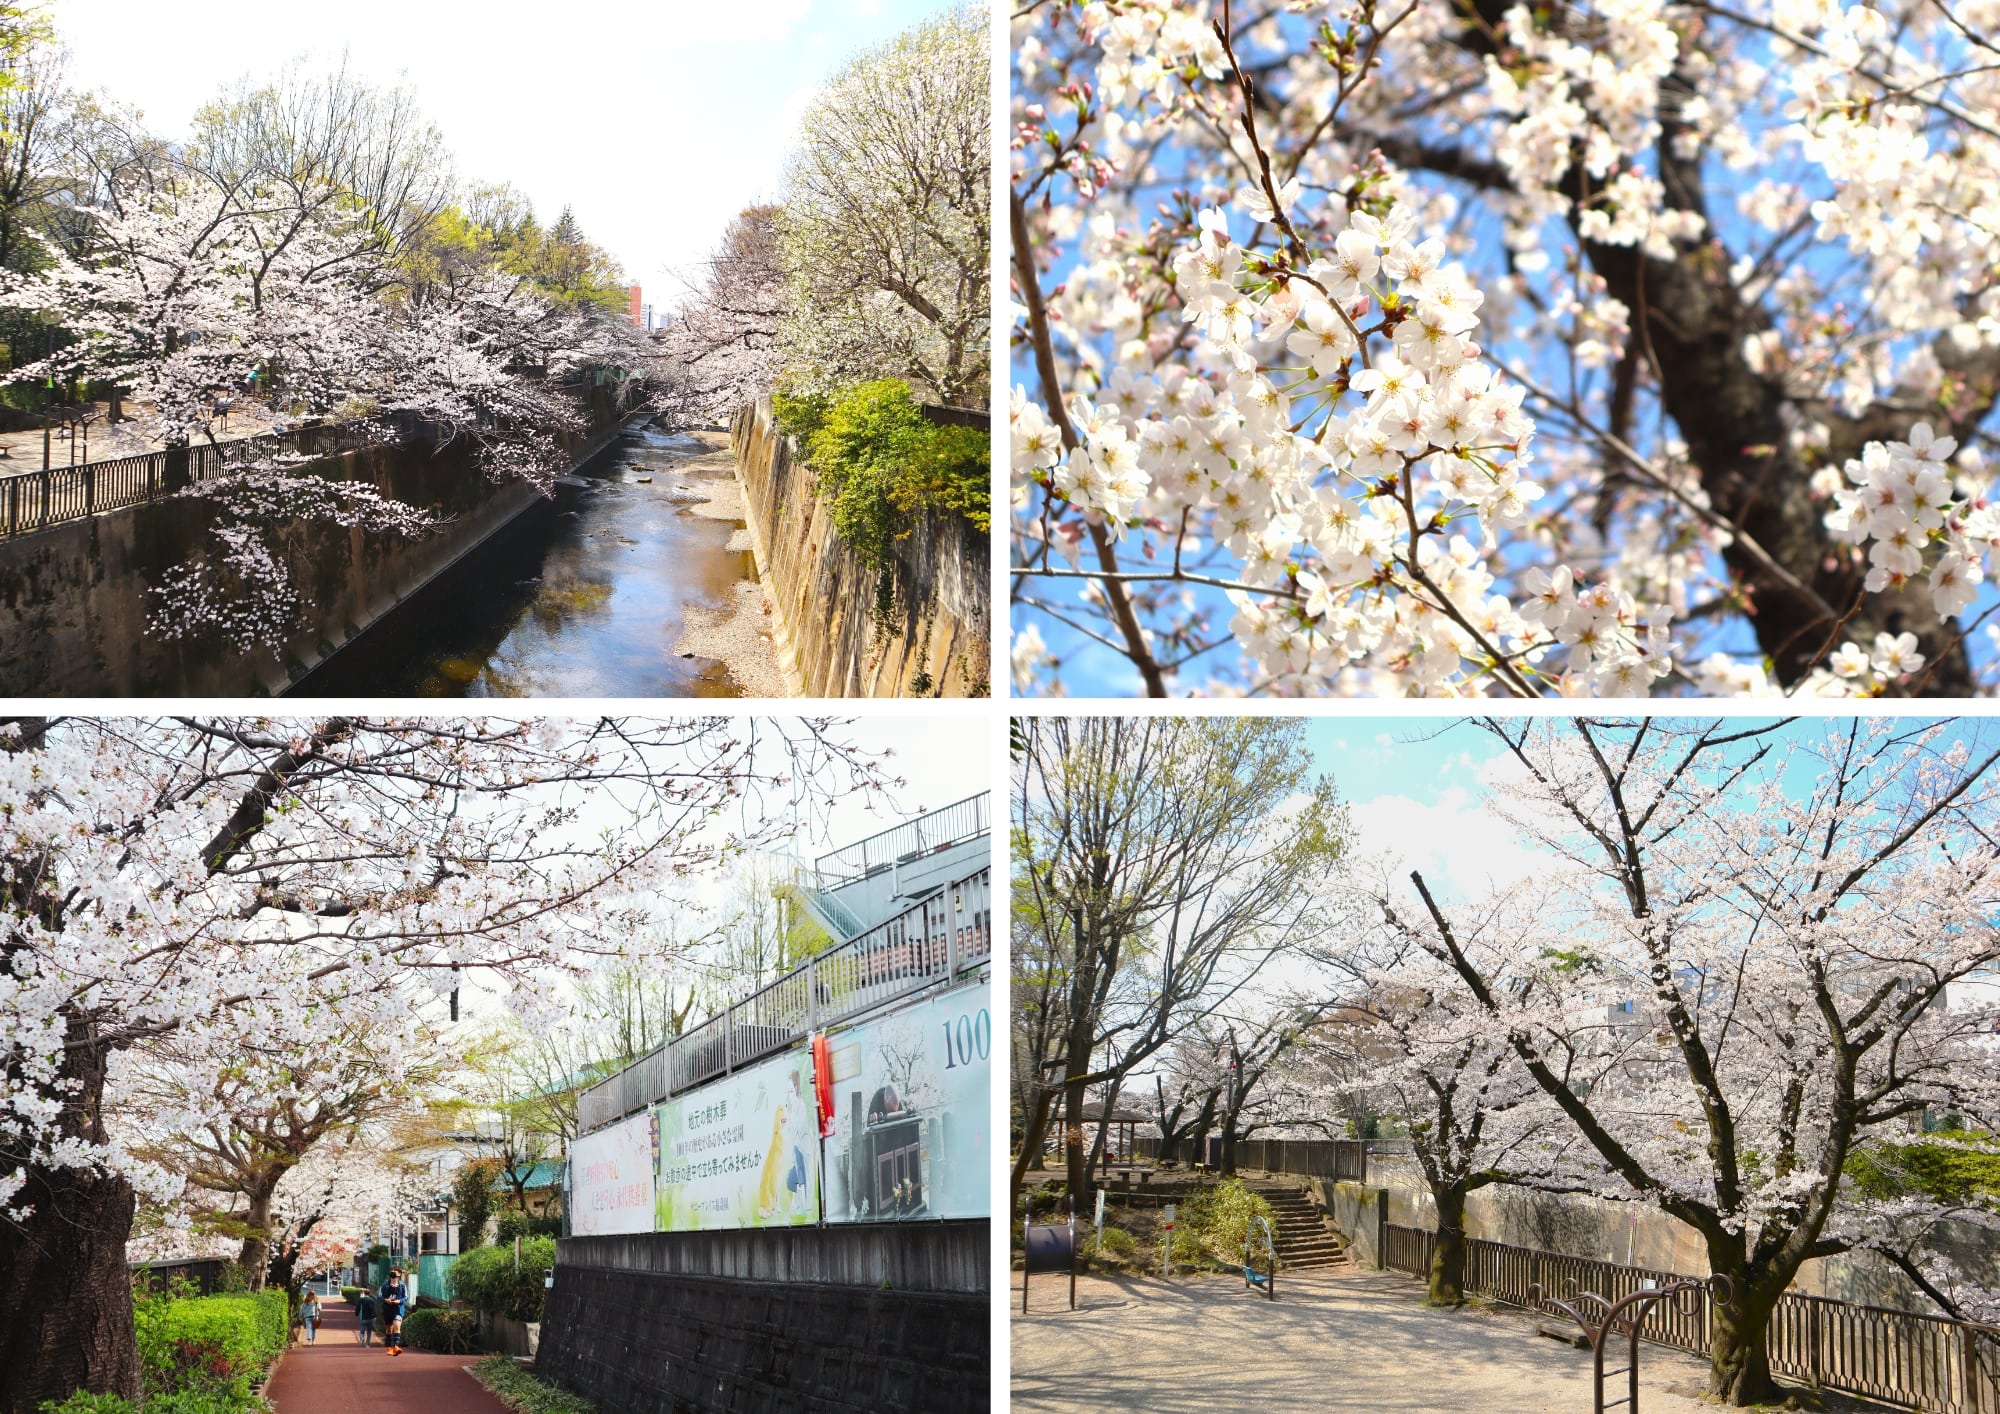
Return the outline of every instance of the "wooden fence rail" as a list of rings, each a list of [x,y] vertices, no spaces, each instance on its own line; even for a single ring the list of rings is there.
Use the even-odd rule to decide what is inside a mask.
[[[1940,1414],[2000,1414],[2000,1328],[1787,1291],[1780,1299],[1769,1324],[1768,1351],[1773,1372],[1811,1385]],[[1464,1290],[1521,1307],[1530,1306],[1529,1288],[1538,1284],[1546,1296],[1570,1299],[1589,1291],[1613,1303],[1648,1284],[1663,1285],[1686,1275],[1538,1251],[1482,1239],[1468,1239]],[[1643,1339],[1703,1356],[1709,1355],[1710,1301],[1705,1294],[1696,1310],[1684,1314],[1666,1302],[1655,1308],[1640,1331]],[[1428,1276],[1434,1240],[1431,1230],[1386,1223],[1383,1235],[1383,1266],[1421,1277]]]

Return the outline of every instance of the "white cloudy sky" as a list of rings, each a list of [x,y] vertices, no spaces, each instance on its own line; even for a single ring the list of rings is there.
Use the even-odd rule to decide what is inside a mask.
[[[841,722],[827,733],[868,753],[887,753],[882,770],[904,782],[872,800],[855,794],[837,799],[809,818],[800,816],[800,828],[786,851],[810,867],[818,855],[893,826],[919,813],[935,810],[992,788],[993,725],[977,710],[942,714],[934,708],[920,714],[868,715]],[[692,880],[662,904],[663,911],[685,920],[687,934],[699,933],[720,920],[715,910],[726,902],[735,873],[729,871]],[[479,1020],[493,1015],[501,1005],[500,991],[491,978],[475,976],[464,979],[466,1015]],[[744,819],[724,822],[727,828],[747,828],[764,819],[785,820],[790,808],[782,797],[774,795],[743,802]],[[619,813],[607,800],[600,811],[585,809],[575,829],[585,837],[615,822]],[[782,759],[775,747],[757,769],[778,770]],[[759,727],[768,732],[774,724],[764,718]],[[787,735],[797,735],[795,722],[786,727]],[[442,1003],[429,1009],[442,1018]]]
[[[70,51],[72,82],[141,107],[155,133],[180,139],[196,109],[244,76],[270,75],[295,58],[331,68],[345,52],[350,70],[382,84],[407,80],[457,156],[461,177],[510,182],[530,196],[545,222],[570,203],[586,234],[611,251],[657,303],[672,305],[680,288],[669,273],[699,261],[735,210],[776,195],[795,122],[817,85],[855,51],[881,41],[942,8],[942,0],[754,0],[733,6],[708,0],[616,0],[580,7],[435,0],[371,0],[246,6],[213,0],[55,0],[54,19]]]

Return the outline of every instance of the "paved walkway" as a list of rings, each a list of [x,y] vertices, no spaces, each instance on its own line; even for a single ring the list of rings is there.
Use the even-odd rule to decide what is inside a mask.
[[[337,1297],[321,1306],[325,1314],[315,1346],[296,1345],[287,1352],[264,1393],[279,1414],[402,1414],[506,1414],[505,1408],[465,1369],[476,1357],[434,1354],[407,1349],[401,1357],[389,1357],[379,1343],[365,1348],[356,1343],[357,1319],[353,1308]]]
[[[1588,1414],[1592,1407],[1589,1352],[1535,1334],[1524,1315],[1499,1308],[1434,1311],[1422,1305],[1423,1285],[1399,1274],[1347,1269],[1338,1273],[1280,1274],[1277,1302],[1247,1293],[1239,1276],[1204,1276],[1174,1281],[1080,1277],[1077,1312],[1068,1312],[1066,1279],[1039,1276],[1030,1290],[1030,1314],[1020,1315],[1020,1273],[1012,1273],[1011,1408],[1018,1414],[1113,1410],[1184,1414],[1222,1409],[1367,1411],[1371,1414],[1463,1414],[1467,1411],[1505,1411],[1509,1414]],[[1643,1414],[1712,1414],[1713,1406],[1697,1402],[1707,1363],[1660,1347],[1641,1346]]]
[[[58,429],[51,433],[49,451],[52,466],[66,466],[86,453],[92,463],[160,449],[162,444],[151,435],[150,404],[125,402],[125,420],[113,425],[108,419],[108,404],[100,399],[86,408],[93,418],[75,449]],[[42,468],[43,430],[38,426],[0,434],[0,476]],[[215,429],[218,442],[266,434],[276,425],[269,402],[239,396],[228,417]]]

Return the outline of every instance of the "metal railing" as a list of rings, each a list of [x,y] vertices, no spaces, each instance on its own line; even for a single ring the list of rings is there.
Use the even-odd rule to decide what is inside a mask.
[[[865,1013],[910,993],[951,980],[986,963],[992,948],[990,868],[984,868],[919,900],[902,913],[817,956],[579,1095],[579,1130],[590,1131],[785,1048],[834,1023]]]
[[[200,482],[215,479],[250,457],[283,453],[317,460],[381,440],[385,426],[400,440],[445,441],[453,429],[408,412],[394,412],[371,418],[313,425],[287,431],[130,455],[69,466],[0,474],[0,539],[160,499]],[[620,383],[612,399],[613,416],[638,402],[645,389],[638,379]],[[558,387],[581,396],[590,390],[588,378]]]
[[[371,424],[380,427],[381,418],[367,421],[324,424],[214,444],[205,442],[65,467],[49,467],[0,476],[0,539],[159,499],[196,483],[214,479],[249,457],[277,453],[326,458],[363,443],[359,434]]]
[[[1768,1355],[1773,1372],[1824,1388],[1942,1414],[2000,1414],[2000,1328],[1787,1291],[1779,1298],[1768,1327]],[[1590,1291],[1614,1303],[1649,1284],[1662,1286],[1687,1276],[1471,1238],[1467,1242],[1464,1290],[1528,1309],[1531,1286],[1565,1300]],[[1706,1356],[1710,1350],[1710,1299],[1706,1294],[1687,1311],[1665,1302],[1649,1316],[1640,1333],[1644,1340]],[[1380,1234],[1383,1266],[1423,1278],[1429,1271],[1435,1235],[1431,1230],[1385,1223]]]
[[[990,833],[989,811],[990,793],[979,793],[819,857],[814,868],[821,887],[829,889],[899,863]]]

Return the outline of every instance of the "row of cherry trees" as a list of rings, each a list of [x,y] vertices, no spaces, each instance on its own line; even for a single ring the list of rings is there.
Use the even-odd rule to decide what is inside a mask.
[[[1017,380],[1012,439],[1016,679],[1024,688],[1325,695],[1969,694],[1992,686],[1997,530],[1988,467],[2000,348],[1993,195],[2000,180],[2000,80],[1990,6],[1911,0],[1851,5],[1634,0],[1532,6],[1507,0],[1365,0],[1306,7],[1269,0],[1056,0],[1016,8],[1011,214]]]
[[[879,761],[850,747],[834,724],[717,720],[464,722],[327,717],[299,720],[207,716],[178,719],[25,719],[0,726],[0,1254],[0,1409],[20,1414],[79,1389],[137,1395],[138,1373],[126,1263],[136,1212],[191,1228],[232,1221],[248,1255],[268,1243],[295,1260],[321,1226],[346,1238],[398,1216],[399,1147],[383,1124],[435,1073],[467,1059],[442,1022],[460,985],[475,979],[536,1033],[566,1014],[569,980],[613,958],[643,969],[674,965],[685,950],[652,926],[657,896],[760,845],[785,822],[743,805],[762,791],[804,807],[883,784]]]
[[[1844,718],[1807,722],[1559,719],[1482,721],[1503,752],[1488,810],[1494,827],[1537,842],[1549,860],[1533,877],[1464,899],[1383,863],[1347,873],[1338,927],[1309,946],[1310,979],[1292,983],[1325,1012],[1286,1060],[1293,1092],[1275,1097],[1278,1122],[1332,1121],[1355,1109],[1403,1124],[1438,1216],[1430,1294],[1448,1303],[1462,1296],[1467,1195],[1493,1183],[1649,1205],[1691,1227],[1734,1294],[1714,1307],[1711,1392],[1731,1405],[1775,1399],[1766,1336],[1776,1302],[1809,1259],[1864,1252],[1894,1265],[1946,1314],[1984,1320],[1994,1311],[1993,1270],[1955,1266],[1951,1233],[2000,1232],[1992,1192],[1941,1178],[1941,1164],[1990,1156],[2000,1105],[1994,968],[2000,965],[2000,745],[1974,723]]]
[[[152,440],[171,450],[206,442],[221,451],[225,474],[185,489],[217,506],[210,543],[153,593],[153,630],[167,636],[222,635],[240,648],[282,642],[305,606],[276,527],[306,519],[407,536],[431,530],[435,516],[365,483],[300,470],[307,458],[257,441],[219,439],[230,411],[257,395],[283,426],[346,423],[359,440],[385,444],[424,432],[471,441],[487,476],[548,487],[565,466],[562,438],[584,424],[576,381],[603,367],[657,376],[651,349],[610,306],[618,272],[581,235],[568,211],[545,232],[511,191],[460,184],[441,141],[406,91],[377,89],[342,72],[319,76],[292,70],[209,105],[184,143],[150,136],[133,115],[64,89],[55,57],[20,75],[6,99],[27,127],[10,133],[8,157],[24,184],[7,199],[12,252],[0,277],[0,308],[12,317],[16,342],[43,354],[12,369],[11,380],[56,388],[109,387],[115,416],[135,403]]]
[[[1148,1110],[1168,1150],[1220,1133],[1229,1169],[1235,1140],[1253,1133],[1322,1138],[1404,1133],[1437,1213],[1431,1297],[1463,1299],[1468,1197],[1491,1186],[1647,1205],[1689,1226],[1733,1294],[1714,1309],[1711,1391],[1730,1405],[1776,1399],[1767,1336],[1777,1301],[1809,1260],[1857,1253],[1900,1270],[1914,1297],[1951,1316],[1987,1320],[2000,1304],[1990,1252],[2000,1216],[1990,1184],[1965,1174],[1995,1161],[2000,1112],[2000,925],[2000,743],[1977,719],[1690,719],[1505,718],[1461,725],[1494,741],[1483,810],[1492,830],[1529,841],[1541,861],[1527,877],[1478,890],[1479,860],[1456,861],[1447,882],[1393,864],[1398,841],[1357,837],[1303,748],[1303,723],[1281,719],[1027,718],[1016,726],[1013,872],[1015,1200],[1039,1164],[1049,1127],[1059,1117]],[[1068,1125],[1065,1179],[1083,1203],[1114,1123]]]

